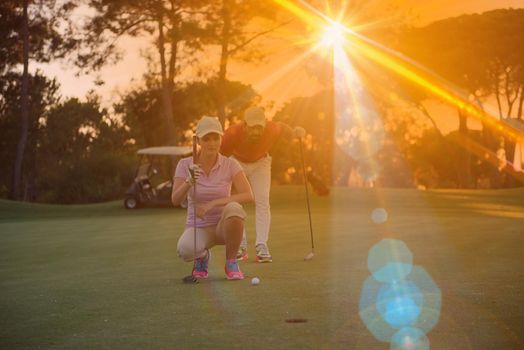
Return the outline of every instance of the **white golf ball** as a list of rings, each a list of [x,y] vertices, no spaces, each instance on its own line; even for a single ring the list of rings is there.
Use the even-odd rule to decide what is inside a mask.
[[[254,285],[258,285],[260,283],[260,279],[257,277],[253,277],[251,281],[251,284]]]

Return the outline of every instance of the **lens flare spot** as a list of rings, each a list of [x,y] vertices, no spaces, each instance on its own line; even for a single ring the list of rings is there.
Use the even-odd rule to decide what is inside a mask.
[[[421,291],[416,284],[410,281],[402,281],[384,285],[378,292],[376,301],[377,309],[387,323],[394,328],[398,329],[412,324],[417,320],[420,315],[424,300],[423,295]]]
[[[399,240],[391,239],[384,239],[371,248],[368,257],[368,269],[376,280],[381,282],[390,283],[401,280],[411,273],[413,261],[413,255],[405,243]]]
[[[399,297],[387,303],[385,312],[383,315],[384,319],[394,328],[400,328],[411,324],[419,317],[420,313],[420,309],[412,299],[404,297]]]
[[[393,335],[391,342],[390,350],[429,350],[429,340],[425,334],[419,329],[410,327],[406,327],[401,329]]]
[[[381,224],[386,222],[388,218],[388,214],[386,210],[383,208],[375,208],[372,212],[371,214],[371,218],[374,223],[377,224]]]
[[[393,262],[388,262],[380,268],[372,273],[374,278],[381,282],[390,283],[402,280],[412,271],[412,265],[407,263]]]

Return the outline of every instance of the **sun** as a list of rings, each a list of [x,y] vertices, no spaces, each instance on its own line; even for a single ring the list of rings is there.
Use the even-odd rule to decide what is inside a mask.
[[[324,33],[321,40],[321,44],[325,46],[342,46],[345,40],[344,35],[344,28],[339,22],[334,22],[328,26],[324,28]]]

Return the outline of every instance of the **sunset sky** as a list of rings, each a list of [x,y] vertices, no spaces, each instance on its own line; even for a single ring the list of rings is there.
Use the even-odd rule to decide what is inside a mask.
[[[292,97],[310,95],[319,89],[316,79],[306,73],[308,60],[304,60],[287,71],[285,65],[300,55],[300,51],[291,47],[286,40],[281,40],[279,44],[277,39],[271,53],[265,61],[256,65],[232,63],[229,67],[229,80],[238,80],[253,85],[257,91],[261,92],[266,101],[274,101],[279,105]],[[118,93],[123,92],[131,86],[141,84],[141,76],[146,67],[145,61],[141,56],[141,51],[146,47],[142,41],[135,39],[125,39],[121,41],[121,46],[126,48],[124,60],[114,66],[104,68],[98,75],[101,79],[105,81],[105,85],[97,88],[93,83],[97,75],[75,77],[74,69],[59,63],[55,63],[51,65],[39,65],[33,64],[33,68],[38,67],[44,71],[47,76],[56,76],[62,86],[62,93],[64,97],[73,96],[83,98],[89,89],[95,89],[102,97],[103,104],[109,106],[118,100]],[[416,24],[423,25],[441,19],[471,13],[479,13],[498,8],[524,8],[524,0],[443,0],[424,2],[417,0],[397,0],[398,8],[416,18]],[[387,0],[370,0],[370,6],[384,6]],[[217,63],[210,59],[208,63],[211,69],[215,69]],[[278,70],[282,71],[279,76]]]

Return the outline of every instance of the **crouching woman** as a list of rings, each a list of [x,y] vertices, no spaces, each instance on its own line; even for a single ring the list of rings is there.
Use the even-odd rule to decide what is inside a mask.
[[[243,170],[236,160],[223,156],[219,153],[223,132],[222,126],[217,118],[205,116],[201,118],[196,127],[196,133],[199,150],[196,155],[181,159],[176,167],[171,198],[174,205],[179,205],[187,198],[188,202],[186,224],[185,229],[178,241],[177,248],[178,255],[186,262],[194,261],[192,275],[196,278],[206,278],[208,274],[208,267],[210,256],[209,249],[216,245],[225,245],[226,254],[225,271],[228,280],[245,278],[235,258],[241,242],[246,214],[241,204],[253,201],[253,196],[249,183]],[[236,194],[230,194],[233,186]]]

